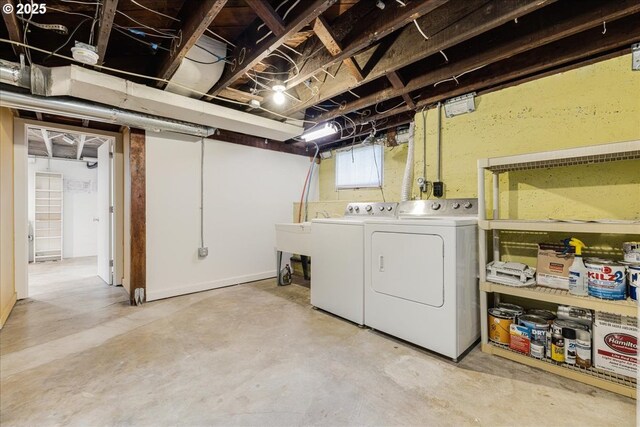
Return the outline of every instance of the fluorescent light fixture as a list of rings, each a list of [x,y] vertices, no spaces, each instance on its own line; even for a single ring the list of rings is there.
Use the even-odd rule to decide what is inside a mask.
[[[311,141],[331,135],[337,132],[337,128],[331,124],[326,124],[325,126],[302,135],[301,137],[306,141]]]
[[[273,100],[275,104],[280,105],[284,104],[285,100],[285,97],[284,92],[280,91],[276,91],[273,95]]]
[[[449,118],[459,115],[475,111],[475,92],[467,94],[446,100],[444,104],[444,108],[446,117]]]

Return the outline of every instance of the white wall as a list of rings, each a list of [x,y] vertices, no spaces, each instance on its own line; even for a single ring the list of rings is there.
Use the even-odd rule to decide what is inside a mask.
[[[68,258],[90,256],[95,256],[97,252],[97,238],[98,228],[94,218],[98,217],[97,206],[97,169],[88,169],[85,162],[37,158],[39,159],[29,159],[28,171],[29,175],[29,202],[28,215],[29,221],[33,221],[35,217],[35,196],[33,183],[36,171],[49,171],[62,173],[65,184],[65,189],[63,197],[63,257]],[[91,181],[89,192],[79,191],[67,191],[67,180],[84,181]]]
[[[291,222],[291,203],[299,200],[310,160],[305,157],[205,139],[205,244],[209,249],[209,257],[198,259],[198,248],[200,244],[199,218],[200,190],[200,140],[175,134],[148,132],[146,139],[146,189],[147,301],[276,276],[275,257],[275,222]],[[317,180],[314,181],[310,200],[317,200]]]

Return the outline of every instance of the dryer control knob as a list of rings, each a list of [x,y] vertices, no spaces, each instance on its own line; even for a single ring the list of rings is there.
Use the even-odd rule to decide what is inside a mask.
[[[393,207],[390,205],[391,206],[387,206],[387,211],[392,211]]]
[[[464,204],[464,208],[467,209],[473,208],[471,207],[473,206],[471,202],[467,202]]]
[[[431,204],[431,208],[434,210],[439,210],[441,206],[441,204],[437,202],[435,202]]]
[[[384,211],[385,207],[384,209],[384,206],[379,206],[379,211],[382,211],[380,212]]]
[[[458,209],[460,208],[460,204],[458,203],[453,203],[452,206],[453,209]]]
[[[349,206],[348,209],[349,212],[353,212],[354,209],[353,206]]]
[[[371,212],[372,210],[372,209],[371,205],[367,205],[366,208],[365,208],[367,212]]]
[[[356,206],[355,209],[356,212],[359,212],[360,209],[359,206]]]

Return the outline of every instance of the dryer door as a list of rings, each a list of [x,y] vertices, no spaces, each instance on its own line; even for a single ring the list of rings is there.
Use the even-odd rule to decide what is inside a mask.
[[[371,285],[373,290],[378,293],[435,307],[441,307],[444,303],[444,274],[443,270],[444,258],[444,242],[440,235],[381,232],[374,232],[371,237]]]

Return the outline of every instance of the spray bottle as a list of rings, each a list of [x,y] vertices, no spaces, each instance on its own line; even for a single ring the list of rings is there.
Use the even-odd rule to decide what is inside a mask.
[[[575,255],[573,263],[569,269],[569,293],[574,295],[583,296],[588,296],[588,288],[587,271],[582,258],[582,249],[586,246],[583,242],[575,238],[571,238],[568,244],[575,248]]]

